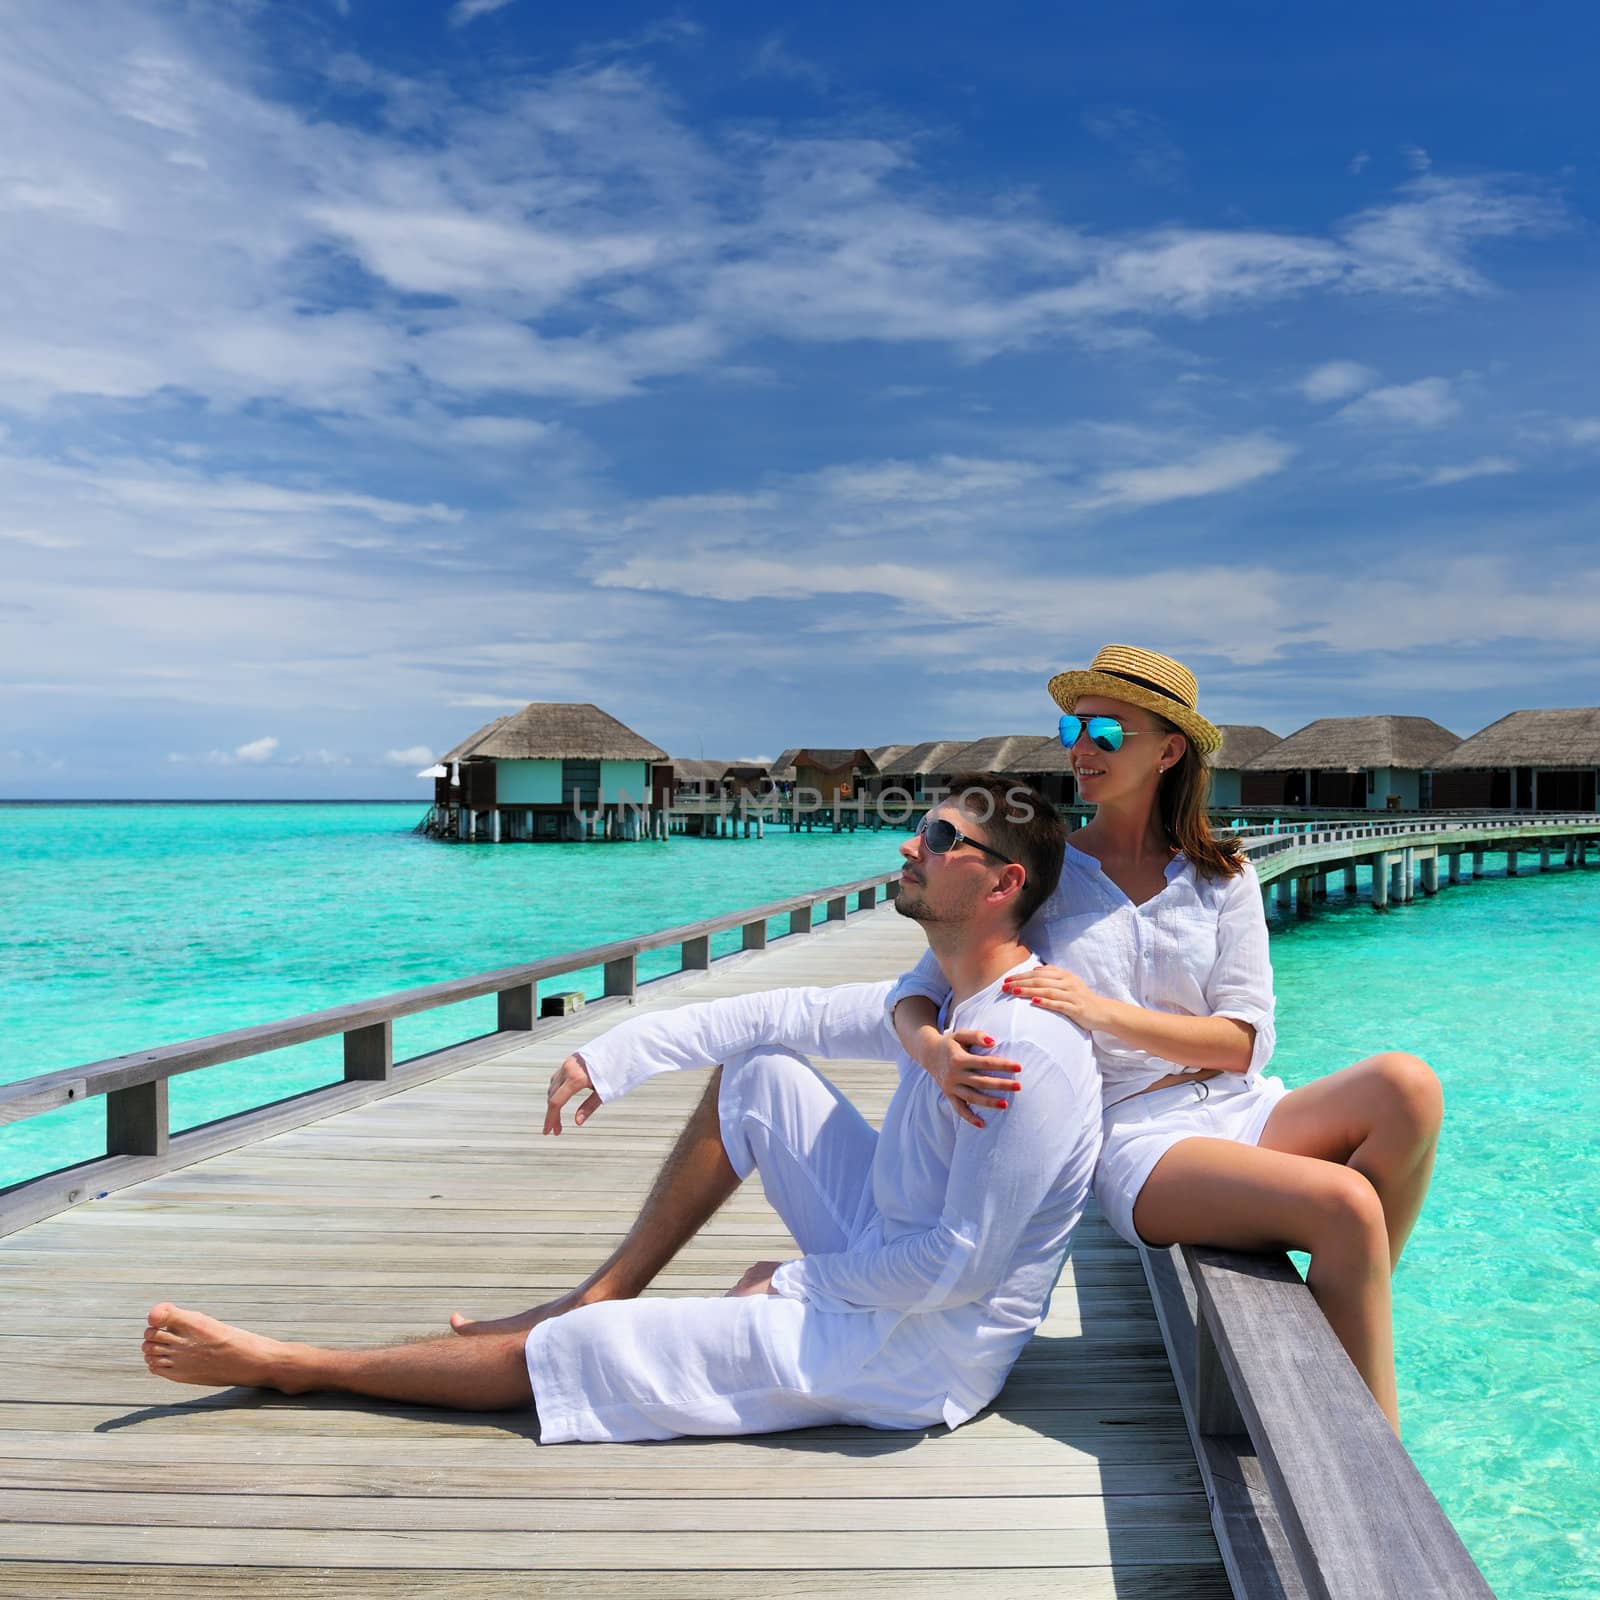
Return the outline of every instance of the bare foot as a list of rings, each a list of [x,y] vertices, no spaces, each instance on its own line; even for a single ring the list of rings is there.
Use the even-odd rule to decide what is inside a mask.
[[[149,1312],[143,1344],[145,1366],[154,1374],[177,1382],[220,1387],[235,1386],[271,1387],[287,1393],[301,1392],[294,1385],[292,1358],[294,1347],[229,1325],[203,1314],[162,1302]]]
[[[467,1337],[518,1332],[525,1333],[541,1323],[581,1307],[610,1297],[598,1294],[585,1294],[575,1290],[552,1301],[517,1314],[495,1319],[471,1319],[458,1312],[452,1313],[449,1320],[451,1329],[458,1334]]]

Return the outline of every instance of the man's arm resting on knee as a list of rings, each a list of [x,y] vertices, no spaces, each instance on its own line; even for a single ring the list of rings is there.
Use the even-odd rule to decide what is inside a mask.
[[[1053,1058],[1031,1042],[1008,1043],[1028,1069],[1028,1092],[1007,1110],[992,1113],[985,1128],[959,1124],[944,1207],[936,1226],[876,1248],[808,1255],[785,1263],[772,1278],[772,1292],[835,1311],[897,1310],[920,1314],[971,1302],[994,1290],[1010,1270],[1023,1235],[1050,1193],[1059,1186],[1086,1197],[1099,1143],[1099,1088],[1086,1036],[1070,1061]]]
[[[578,1053],[602,1102],[614,1100],[657,1073],[707,1067],[758,1047],[779,1047],[822,1059],[894,1060],[899,1048],[884,1006],[890,982],[789,988],[700,1002],[629,1018],[583,1046]]]

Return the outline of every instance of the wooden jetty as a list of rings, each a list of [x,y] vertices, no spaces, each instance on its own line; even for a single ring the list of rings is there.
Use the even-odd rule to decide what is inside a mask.
[[[1537,856],[1537,871],[1547,871],[1557,864],[1567,868],[1587,866],[1591,854],[1600,851],[1600,814],[1513,813],[1501,815],[1436,815],[1388,823],[1306,821],[1242,829],[1241,836],[1265,892],[1275,895],[1280,908],[1309,916],[1316,903],[1328,899],[1330,875],[1340,872],[1346,896],[1356,895],[1358,864],[1372,870],[1370,900],[1376,911],[1413,901],[1419,882],[1424,896],[1433,897],[1440,888],[1440,862],[1444,863],[1446,884],[1463,882],[1465,862],[1473,878],[1482,877],[1485,853],[1506,853],[1508,876],[1520,875],[1522,856]]]
[[[921,954],[921,932],[881,907],[889,874],[647,937],[0,1086],[0,1123],[104,1095],[108,1156],[0,1193],[0,1266],[6,1287],[0,1422],[0,1594],[36,1597],[161,1596],[737,1596],[775,1586],[796,1594],[966,1598],[978,1585],[1062,1600],[1487,1596],[1489,1591],[1285,1259],[1127,1249],[1091,1210],[1074,1243],[1045,1322],[994,1405],[963,1428],[902,1434],[836,1427],[750,1439],[539,1448],[530,1414],[466,1415],[342,1398],[181,1389],[146,1374],[136,1350],[147,1306],[168,1297],[276,1335],[358,1345],[441,1331],[452,1308],[494,1313],[560,1292],[615,1243],[700,1087],[694,1075],[657,1080],[558,1140],[539,1137],[544,1087],[558,1060],[634,1006],[656,1007],[770,986],[886,978]],[[334,1034],[344,1036],[344,1081],[195,1130],[168,1133],[166,1085],[175,1074]],[[722,1293],[749,1263],[794,1249],[755,1185],[747,1185],[658,1283],[663,1294]],[[499,997],[495,1032],[403,1063],[393,1061],[394,1019],[489,993]],[[574,1014],[541,1019],[537,987],[590,967],[604,968],[604,995]],[[881,1115],[893,1083],[884,1063],[847,1062],[828,1070],[869,1115]],[[640,988],[638,954],[676,944],[681,971]],[[712,961],[712,940],[738,928],[741,950]],[[791,934],[767,946],[773,918]]]

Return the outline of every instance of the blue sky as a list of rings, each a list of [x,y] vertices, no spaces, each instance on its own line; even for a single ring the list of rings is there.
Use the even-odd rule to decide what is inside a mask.
[[[1466,735],[1516,707],[1600,702],[1600,449],[1594,235],[1600,138],[1585,83],[1600,28],[1589,6],[1004,6],[763,7],[325,0],[147,5],[11,0],[0,59],[0,796],[427,796],[415,770],[480,723],[529,699],[592,700],[677,755],[771,755],[784,748],[1049,730],[1045,678],[1111,640],[1149,644],[1193,665],[1210,716],[1289,731],[1322,714],[1427,714]]]

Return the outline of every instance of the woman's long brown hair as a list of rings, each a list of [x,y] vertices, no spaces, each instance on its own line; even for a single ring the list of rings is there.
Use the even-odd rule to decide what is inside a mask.
[[[1168,844],[1185,854],[1199,875],[1210,878],[1234,876],[1242,872],[1246,863],[1238,839],[1230,834],[1218,838],[1211,828],[1207,809],[1210,787],[1210,770],[1192,740],[1187,740],[1184,756],[1163,775],[1158,792],[1159,818]],[[1159,716],[1162,726],[1173,733],[1183,731]]]

